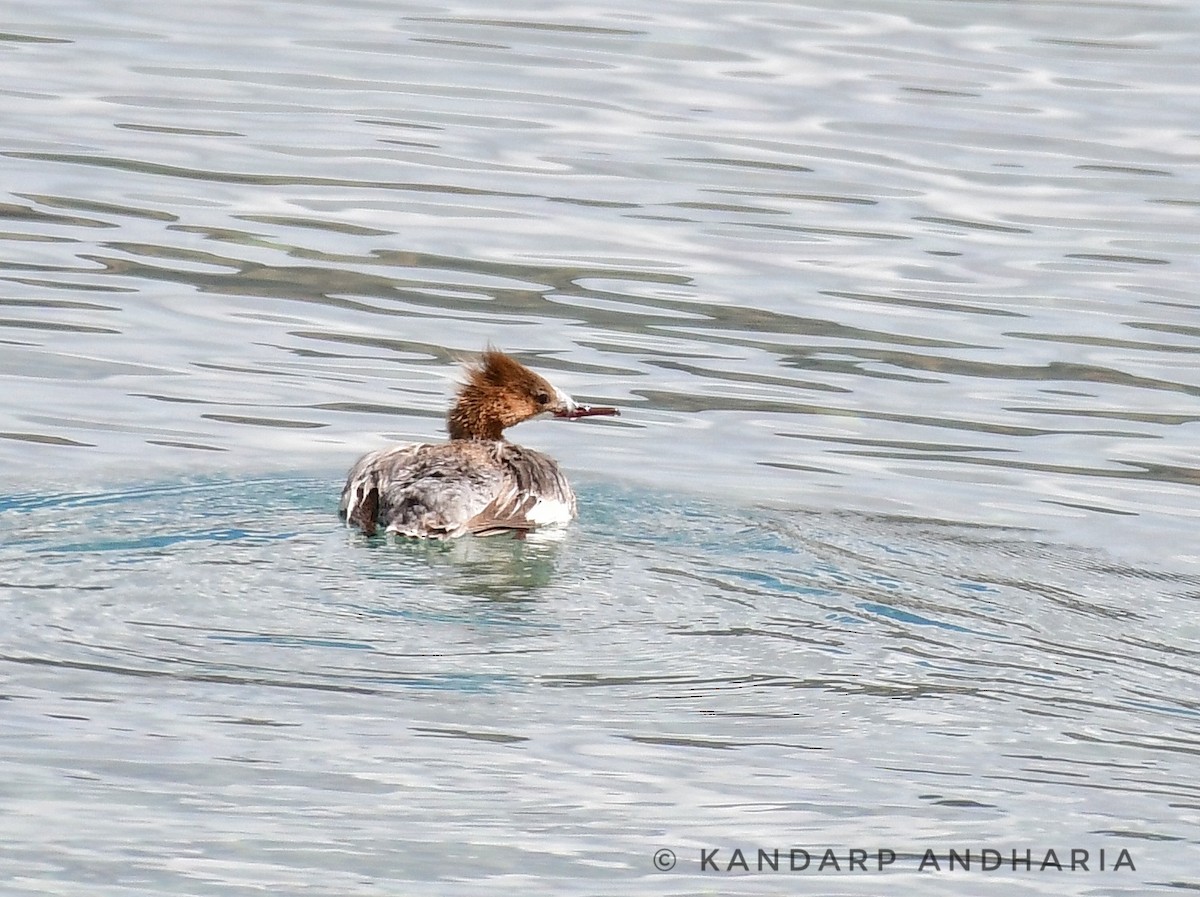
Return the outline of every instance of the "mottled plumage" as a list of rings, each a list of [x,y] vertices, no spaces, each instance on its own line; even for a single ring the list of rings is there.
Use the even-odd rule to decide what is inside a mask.
[[[583,406],[510,357],[492,349],[484,354],[479,365],[468,369],[468,379],[447,419],[452,441],[441,444],[407,444],[365,454],[350,470],[341,498],[340,512],[348,524],[372,535],[381,526],[386,532],[409,537],[443,539],[469,534],[484,535],[507,531],[521,533],[547,525],[566,523],[576,515],[575,495],[553,458],[503,440],[503,429],[525,420],[548,415],[564,418],[618,414],[615,409]]]

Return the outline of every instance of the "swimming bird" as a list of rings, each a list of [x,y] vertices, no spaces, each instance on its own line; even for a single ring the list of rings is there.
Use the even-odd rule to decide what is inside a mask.
[[[468,534],[483,535],[511,532],[521,535],[536,528],[568,522],[576,516],[576,497],[558,465],[551,457],[505,440],[504,430],[526,420],[545,417],[564,419],[620,414],[616,408],[583,405],[505,353],[489,348],[467,371],[467,377],[447,418],[450,442],[433,444],[404,444],[371,452],[359,459],[349,471],[338,511],[348,524],[371,536],[381,526],[386,532],[413,538],[448,539]]]

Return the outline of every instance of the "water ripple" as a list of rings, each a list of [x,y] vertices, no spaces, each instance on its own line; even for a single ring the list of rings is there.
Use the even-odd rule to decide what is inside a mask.
[[[1200,22],[1191,6],[1108,2],[997,4],[736,4],[479,9],[406,9],[366,0],[353,6],[271,3],[200,17],[189,7],[14,8],[0,41],[7,196],[0,197],[0,457],[9,476],[0,496],[0,682],[6,879],[69,894],[106,881],[140,893],[240,890],[465,894],[505,877],[531,894],[624,893],[639,875],[686,891],[692,878],[653,873],[651,851],[779,840],[804,831],[833,844],[892,843],[903,858],[944,842],[1133,849],[1138,892],[1177,890],[1195,801],[1197,494],[1196,154],[1194,85]],[[437,438],[461,360],[494,342],[584,399],[621,406],[620,421],[522,427],[514,437],[555,455],[579,485],[582,519],[563,540],[418,546],[363,540],[336,523],[337,476],[359,452],[395,440]],[[1115,883],[1098,873],[1055,879],[1058,892],[1102,891]],[[1012,891],[1008,875],[970,879],[982,894]],[[917,876],[890,875],[889,891],[918,894]],[[739,889],[776,892],[773,878],[744,875]],[[447,867],[445,843],[470,861]]]

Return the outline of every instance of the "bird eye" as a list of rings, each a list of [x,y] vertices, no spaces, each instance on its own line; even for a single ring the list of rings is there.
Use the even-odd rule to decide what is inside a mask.
[[[550,395],[546,391],[542,390],[535,395],[535,399],[539,405],[545,405],[550,403]]]

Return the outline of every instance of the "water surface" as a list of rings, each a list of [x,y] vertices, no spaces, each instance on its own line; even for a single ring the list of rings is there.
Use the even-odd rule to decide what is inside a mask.
[[[484,7],[360,3],[162,8],[61,2],[9,11],[0,41],[0,383],[0,695],[0,875],[17,894],[480,893],[768,893],[818,887],[826,893],[1168,893],[1197,887],[1197,440],[1197,71],[1200,19],[1189,4],[775,3]],[[558,457],[579,487],[582,519],[558,539],[423,546],[364,539],[339,527],[334,513],[341,475],[358,453],[394,440],[438,438],[460,361],[492,341],[585,400],[620,405],[621,419],[521,427],[512,436]],[[893,848],[901,857],[887,872],[743,873],[735,883],[699,869],[702,849]],[[921,851],[1089,849],[1092,871],[915,872]],[[1136,870],[1096,870],[1098,850],[1131,852]],[[677,852],[673,871],[653,868],[659,848]]]

